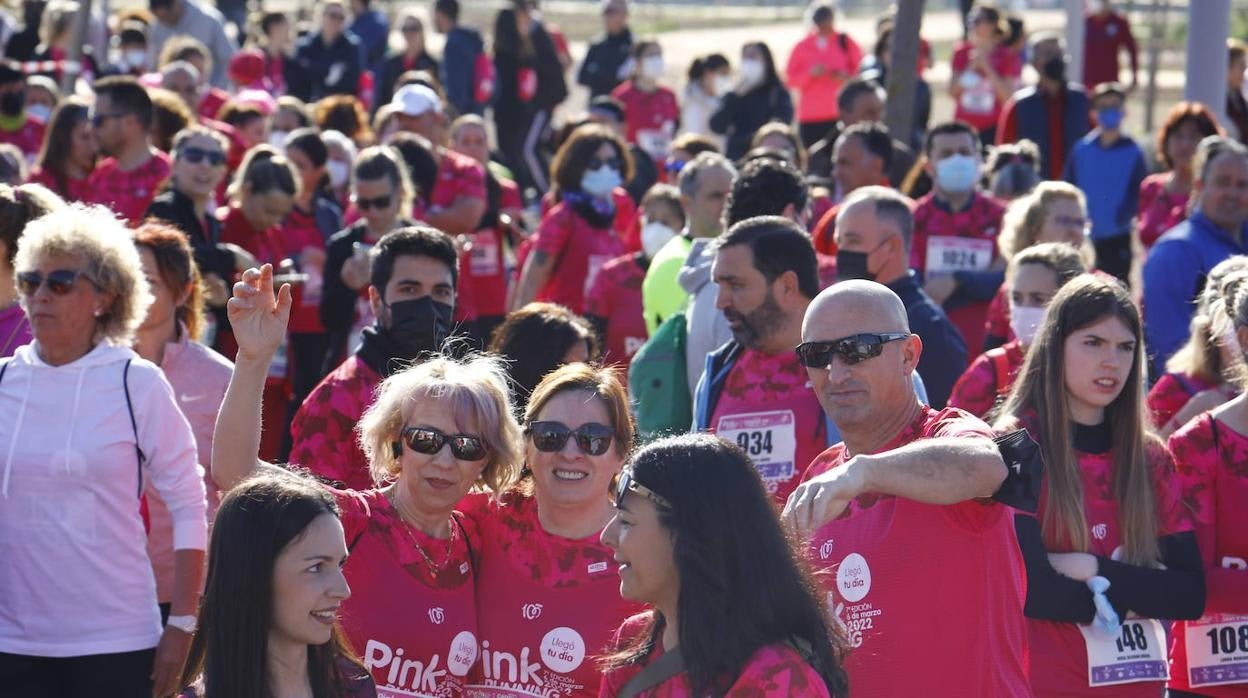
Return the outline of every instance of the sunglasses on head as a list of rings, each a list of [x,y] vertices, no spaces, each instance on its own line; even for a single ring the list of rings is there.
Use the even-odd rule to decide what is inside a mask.
[[[457,459],[468,461],[480,461],[488,455],[488,448],[480,437],[460,433],[449,435],[433,428],[408,426],[401,431],[401,438],[411,450],[426,455],[436,455],[449,443],[452,455]]]
[[[910,333],[894,332],[896,333],[858,334],[836,340],[807,342],[798,345],[795,350],[799,359],[804,366],[810,368],[825,368],[829,366],[834,355],[838,356],[848,365],[857,364],[865,360],[879,356],[882,352],[885,344],[911,337]]]
[[[596,423],[586,423],[573,430],[563,423],[550,421],[539,421],[530,423],[525,432],[532,440],[535,447],[541,452],[559,452],[564,448],[570,438],[575,437],[576,444],[585,455],[596,456],[604,454],[610,447],[614,438],[614,431],[609,427]]]
[[[80,277],[95,283],[82,272],[62,269],[52,271],[45,277],[41,272],[35,271],[20,272],[16,276],[18,288],[24,295],[33,296],[45,283],[51,292],[57,295],[67,295],[71,290],[76,280]]]
[[[626,494],[631,493],[639,495],[649,500],[658,507],[669,511],[673,509],[671,503],[665,498],[634,480],[630,470],[623,470],[613,476],[608,492],[609,499],[612,505],[618,508]]]
[[[194,164],[198,164],[206,160],[210,166],[216,167],[224,164],[226,160],[224,153],[220,150],[199,148],[194,146],[186,146],[179,151],[181,156],[188,162]]]
[[[384,195],[373,198],[367,198],[354,196],[353,200],[359,210],[364,211],[372,209],[383,210],[391,206],[392,200],[392,195]]]

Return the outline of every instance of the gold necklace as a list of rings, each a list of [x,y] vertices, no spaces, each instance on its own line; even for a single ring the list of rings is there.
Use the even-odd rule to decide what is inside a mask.
[[[452,520],[449,527],[450,534],[446,559],[440,566],[429,556],[412,531],[413,526],[408,521],[410,517],[405,515],[396,491],[392,489],[387,496],[399,517],[400,524],[415,549],[428,567],[431,577],[436,579],[440,573],[449,563],[451,559],[451,551],[454,543],[456,526]]]

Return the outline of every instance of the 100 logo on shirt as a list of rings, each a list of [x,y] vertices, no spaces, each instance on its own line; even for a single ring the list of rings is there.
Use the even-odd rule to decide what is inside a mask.
[[[455,677],[465,677],[476,662],[478,651],[477,641],[472,632],[464,631],[455,636],[447,653],[446,668],[439,668],[441,658],[437,653],[425,661],[404,658],[404,648],[393,648],[380,641],[368,639],[364,656],[365,667],[371,672],[375,669],[388,669],[385,679],[386,687],[378,686],[378,695],[384,697],[396,695],[442,696],[444,679],[448,671]],[[386,689],[395,689],[403,693],[394,693]]]

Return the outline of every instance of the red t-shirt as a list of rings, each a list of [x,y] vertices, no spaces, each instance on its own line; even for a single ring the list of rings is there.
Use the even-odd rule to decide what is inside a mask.
[[[476,198],[484,200],[486,195],[485,171],[482,165],[473,159],[448,149],[442,149],[435,183],[433,189],[430,193],[428,203],[431,208],[449,208],[460,198]]]
[[[610,95],[624,104],[625,113],[626,140],[638,146],[657,161],[666,156],[680,116],[680,109],[676,96],[670,89],[660,86],[650,92],[639,89],[631,79],[617,86]]]
[[[597,534],[576,541],[546,533],[539,520],[537,500],[514,489],[495,501],[485,495],[471,496],[460,505],[473,524],[477,571],[478,629],[483,659],[474,666],[464,695],[473,698],[511,698],[515,696],[597,696],[601,675],[595,660],[606,651],[615,628],[641,607],[620,598],[618,570],[611,550],[601,543]]]
[[[1004,338],[1007,342],[1015,339],[1009,320],[1009,288],[1003,284],[998,290],[989,304],[984,327],[985,337]]]
[[[1122,15],[1112,12],[1107,15],[1090,14],[1086,17],[1085,32],[1085,49],[1083,82],[1090,90],[1103,83],[1120,81],[1119,54],[1124,47],[1129,53],[1133,76],[1138,65],[1137,47],[1128,20]]]
[[[379,698],[404,698],[411,696],[434,698],[461,695],[465,679],[479,654],[472,554],[465,528],[456,515],[449,540],[438,540],[405,523],[385,495],[379,490],[353,491],[328,488],[338,503],[350,557],[344,571],[353,593],[341,608],[341,625],[376,683]]]
[[[630,360],[649,337],[643,314],[642,285],[647,271],[638,263],[637,254],[626,254],[606,262],[595,280],[586,297],[584,310],[586,315],[599,317],[606,321],[605,352],[603,358],[604,365],[614,365],[619,367],[622,373],[621,379],[626,383]]]
[[[382,378],[356,355],[351,355],[319,383],[306,398],[296,413],[291,425],[292,446],[288,461],[307,468],[320,477],[356,490],[366,490],[375,486],[368,468],[368,461],[358,443],[354,428],[366,410],[373,402]]]
[[[220,88],[212,87],[208,87],[204,91],[198,106],[198,113],[202,119],[216,120],[221,109],[229,99],[229,94]]]
[[[951,69],[955,80],[963,81],[963,92],[956,105],[954,119],[965,122],[982,131],[996,127],[1003,104],[987,74],[979,70],[967,71],[977,50],[969,42],[961,41],[955,44],[951,61]],[[988,63],[999,76],[1016,82],[1021,75],[1022,61],[1018,53],[1003,45],[997,45],[989,54]]]
[[[724,695],[730,697],[753,698],[830,698],[830,694],[822,678],[807,661],[791,647],[781,644],[763,646],[750,657]],[[694,698],[686,675],[682,673],[638,694],[638,698]],[[616,698],[627,683],[643,669],[644,665],[632,665],[610,671],[603,678],[598,698]],[[643,630],[647,613],[629,618],[616,633],[615,647],[620,648],[637,638]],[[646,661],[645,666],[661,657],[664,651],[657,645]],[[854,696],[859,695],[859,688],[854,685]]]
[[[983,271],[989,269],[999,257],[996,242],[1005,208],[1003,203],[987,194],[976,191],[967,207],[960,211],[951,211],[946,204],[937,200],[934,191],[918,201],[914,213],[914,233],[911,248],[910,266],[924,275],[955,273],[959,271]],[[950,321],[959,329],[967,346],[975,348],[983,346],[984,325],[990,298],[974,300],[946,309]]]
[[[28,162],[32,161],[38,154],[44,140],[45,124],[32,116],[27,115],[25,121],[20,128],[14,131],[7,131],[0,128],[0,143],[11,144],[17,147],[23,154]]]
[[[979,355],[956,382],[948,400],[948,406],[964,410],[982,419],[997,404],[1007,396],[1026,356],[1019,341],[1012,341],[1006,344]],[[998,379],[1003,365],[1008,379],[1003,383]]]
[[[1105,676],[1114,673],[1109,667],[1123,665],[1109,660],[1089,668],[1088,643],[1080,626],[1074,623],[1027,619],[1033,659],[1031,682],[1035,695],[1085,696],[1132,698],[1144,695],[1161,695],[1164,679],[1148,680],[1113,685]],[[1122,535],[1119,518],[1119,507],[1113,492],[1113,453],[1091,454],[1075,450],[1082,479],[1085,515],[1090,531],[1090,547],[1086,552],[1098,556],[1116,559],[1121,557]],[[1181,491],[1169,453],[1160,446],[1148,452],[1155,483],[1159,537],[1193,529],[1182,500]],[[1165,664],[1164,638],[1166,632],[1160,621],[1144,619],[1130,619],[1138,624],[1148,646],[1162,649],[1159,662],[1137,661],[1135,668],[1141,675],[1164,676]],[[1036,518],[1042,520],[1047,506],[1048,480],[1043,480]],[[1073,552],[1070,545],[1049,546],[1049,553]],[[1094,688],[1089,685],[1094,678],[1099,684]],[[1039,441],[1039,435],[1032,430],[1032,436]]]
[[[263,231],[256,230],[237,205],[233,205],[218,212],[222,223],[221,242],[236,244],[251,253],[260,262],[273,264],[276,269],[286,258],[298,262],[305,249],[310,248],[324,250],[324,241],[315,225],[311,227],[280,224]],[[324,331],[319,319],[319,303],[322,280],[321,269],[298,269],[309,275],[309,282],[292,285],[294,303],[292,310],[289,329],[291,333],[318,332]]]
[[[1217,698],[1242,698],[1248,695],[1248,675],[1244,663],[1248,658],[1248,642],[1240,643],[1240,637],[1248,637],[1248,554],[1248,527],[1243,526],[1243,509],[1248,500],[1248,438],[1206,412],[1191,421],[1170,437],[1169,445],[1184,492],[1184,502],[1193,513],[1195,531],[1206,565],[1206,615],[1197,621],[1175,623],[1173,631],[1170,687]],[[1216,653],[1211,641],[1218,641]]]
[[[107,206],[124,221],[132,225],[140,223],[148,207],[171,172],[171,161],[165,153],[157,151],[155,155],[134,170],[122,171],[114,158],[108,158],[99,163],[88,179],[89,202]]]
[[[1198,376],[1182,374],[1168,373],[1162,375],[1148,392],[1146,400],[1148,411],[1154,427],[1159,429],[1165,426],[1198,393],[1213,388],[1215,384]]]
[[[313,255],[320,258],[320,264],[298,264],[298,271],[308,276],[304,283],[295,285],[294,303],[289,328],[291,334],[306,333],[316,334],[326,332],[319,316],[319,308],[324,286],[323,265],[323,255]],[[275,242],[285,256],[298,262],[305,249],[325,250],[325,239],[313,216],[293,208],[276,231]]]
[[[1024,614],[1025,573],[1013,526],[1013,511],[1001,504],[973,500],[946,506],[925,504],[893,496],[866,494],[853,501],[841,517],[823,526],[810,540],[809,554],[836,618],[846,630],[852,649],[845,663],[854,697],[949,696],[990,698],[1031,695],[1027,677],[1029,662]],[[953,407],[938,411],[925,407],[915,420],[878,452],[888,451],[924,438],[971,436],[992,438],[992,429],[974,417]],[[804,481],[840,466],[852,457],[841,443],[822,453],[807,470]]]
[[[813,390],[806,370],[792,351],[769,355],[753,350],[745,350],[732,367],[725,381],[708,424],[712,432],[737,444],[749,455],[771,495],[782,506],[799,483],[806,467],[828,446],[828,435],[824,413]]]
[[[51,174],[41,168],[36,168],[30,172],[27,182],[41,184],[60,196],[68,202],[85,201],[89,200],[90,190],[87,178],[80,179],[66,178],[64,189],[58,187]]]
[[[1157,173],[1147,177],[1141,182],[1139,194],[1137,224],[1141,244],[1148,250],[1165,233],[1187,218],[1187,208],[1190,194],[1170,193],[1165,187],[1170,173]]]
[[[623,241],[613,229],[596,229],[564,202],[553,207],[543,218],[537,230],[530,239],[533,251],[542,251],[555,260],[555,265],[548,280],[538,292],[536,300],[562,304],[578,314],[584,312],[584,299],[605,262],[627,252]]]

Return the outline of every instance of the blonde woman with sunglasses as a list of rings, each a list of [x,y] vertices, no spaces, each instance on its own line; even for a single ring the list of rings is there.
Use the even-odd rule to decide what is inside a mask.
[[[466,677],[479,656],[473,561],[480,553],[462,517],[453,511],[472,487],[487,487],[499,493],[511,487],[519,471],[521,434],[512,412],[505,376],[497,360],[482,357],[459,361],[438,357],[397,373],[381,383],[376,401],[363,416],[357,429],[377,488],[361,491],[330,489],[338,505],[350,555],[344,571],[354,594],[340,609],[344,630],[371,672],[381,695],[460,695]],[[269,364],[286,332],[292,296],[288,284],[275,293],[270,265],[245,272],[227,306],[239,347],[235,371],[217,423],[212,473],[223,491],[234,486],[264,465],[257,460],[262,389]],[[328,624],[335,620],[332,614],[320,620]]]

